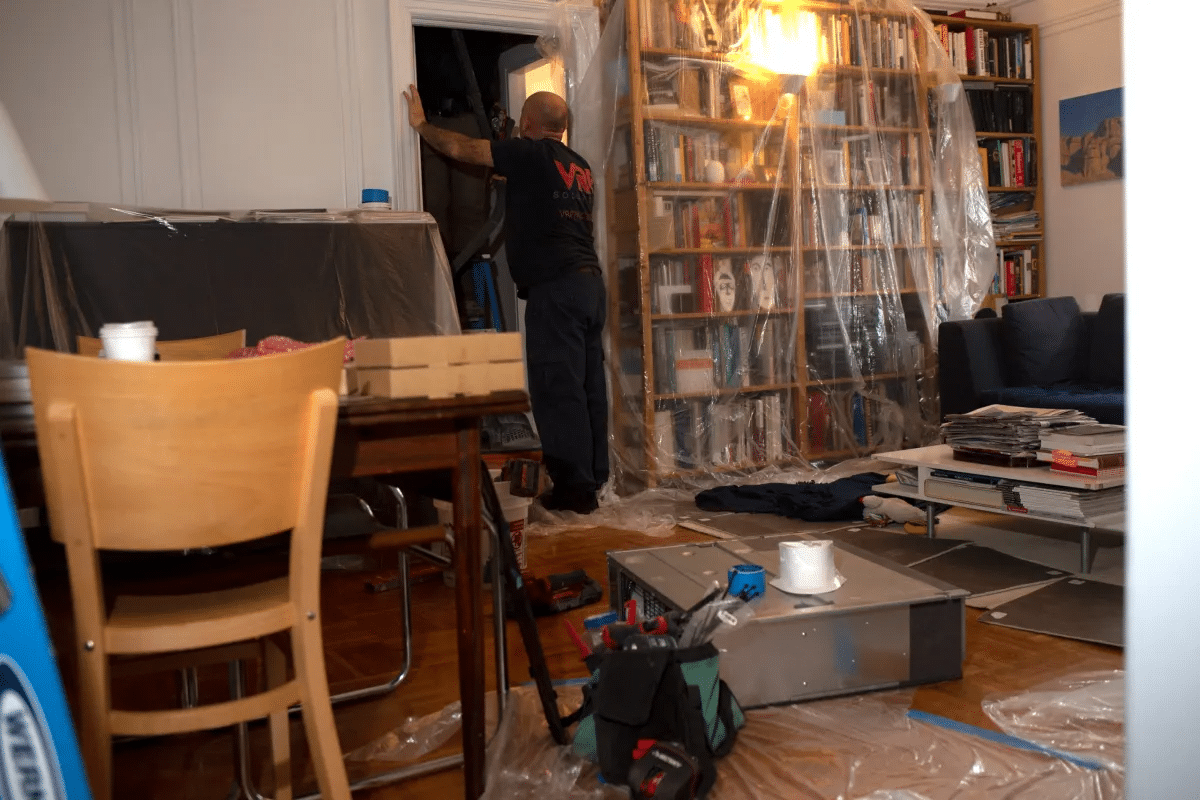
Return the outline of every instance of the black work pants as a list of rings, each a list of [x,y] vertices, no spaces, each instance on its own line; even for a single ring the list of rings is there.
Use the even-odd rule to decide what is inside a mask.
[[[602,334],[606,315],[606,297],[602,276],[591,271],[572,271],[554,280],[529,287],[525,312],[525,342],[531,406],[542,445],[543,461],[557,492],[598,490],[609,478],[608,433],[608,401],[603,360]]]

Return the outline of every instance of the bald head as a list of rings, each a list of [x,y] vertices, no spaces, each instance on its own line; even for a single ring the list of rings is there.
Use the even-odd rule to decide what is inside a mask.
[[[529,96],[522,109],[520,123],[521,135],[526,138],[535,139],[549,138],[561,140],[567,128],[569,114],[567,105],[562,98],[552,92],[540,91]]]

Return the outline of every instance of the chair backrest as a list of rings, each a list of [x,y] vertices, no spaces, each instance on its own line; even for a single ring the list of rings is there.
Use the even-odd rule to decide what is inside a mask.
[[[344,338],[295,352],[252,359],[163,363],[112,361],[30,348],[26,351],[52,536],[65,544],[122,550],[172,550],[225,545],[295,528],[319,539],[335,427]]]
[[[245,346],[246,336],[245,328],[211,336],[188,339],[156,341],[156,345],[161,361],[170,361],[222,359],[235,350]],[[101,339],[80,335],[76,337],[78,354],[86,356],[98,356],[103,346]]]

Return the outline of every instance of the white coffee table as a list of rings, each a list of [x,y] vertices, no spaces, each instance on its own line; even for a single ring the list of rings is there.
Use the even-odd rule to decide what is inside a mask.
[[[1063,488],[1095,490],[1124,486],[1124,478],[1100,480],[1077,479],[1054,474],[1046,464],[1027,467],[1011,467],[956,460],[950,447],[944,444],[906,450],[878,453],[873,456],[880,461],[917,468],[917,485],[913,487],[894,482],[877,485],[871,488],[875,493],[901,497],[925,504],[927,536],[934,538],[936,534],[935,521],[939,508],[960,507],[1075,526],[1080,530],[1081,573],[1090,572],[1091,529],[1125,532],[1125,515],[1123,511],[1074,519],[1004,507],[998,507],[966,500],[932,496],[926,492],[926,483],[937,469],[972,476],[1006,479],[1017,483]]]

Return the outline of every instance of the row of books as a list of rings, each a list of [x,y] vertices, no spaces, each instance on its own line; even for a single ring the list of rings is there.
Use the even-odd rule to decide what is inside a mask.
[[[727,5],[725,12],[719,15],[712,13],[712,7],[704,0],[649,0],[639,3],[639,29],[642,48],[649,48],[723,52],[734,46],[742,37],[746,15],[741,0],[735,0]]]
[[[1034,108],[1031,87],[1024,85],[998,85],[993,82],[970,82],[964,85],[976,132],[1013,133],[1033,133]]]
[[[647,231],[649,248],[652,252],[670,249],[713,249],[785,247],[792,243],[791,226],[791,201],[789,195],[781,193],[775,195],[765,192],[730,193],[699,190],[673,195],[657,192],[652,199]],[[845,217],[832,224],[844,227]]]
[[[935,35],[950,58],[952,65],[960,75],[987,76],[1015,79],[1033,79],[1034,73],[1032,39],[1027,32],[997,33],[969,25],[963,30],[953,30],[945,22],[934,26]]]
[[[652,259],[653,292],[652,311],[657,314],[713,313],[718,314],[746,311],[770,311],[781,308],[790,310],[794,290],[789,258],[783,254],[759,254],[752,256],[718,256],[704,254],[696,256],[673,258],[656,257]]]
[[[998,248],[996,252],[996,272],[989,290],[991,294],[1012,297],[1037,294],[1040,280],[1040,273],[1037,247],[1033,246],[1020,250]]]
[[[651,218],[660,221],[650,235],[650,250],[674,248],[729,248],[749,245],[742,232],[741,217],[733,208],[742,201],[738,196],[725,193],[713,193],[684,196],[655,195],[652,201]]]
[[[913,252],[882,247],[874,250],[852,250],[834,249],[826,251],[813,251],[805,253],[805,267],[803,275],[806,293],[810,295],[853,292],[864,293],[874,292],[888,295],[914,287]],[[924,251],[917,251],[918,257],[924,257]]]
[[[817,198],[807,197],[804,201],[800,245],[808,247],[874,246],[878,247],[921,246],[925,244],[925,198],[919,194],[903,194],[879,192],[863,192],[852,195],[844,194]]]
[[[643,143],[645,151],[646,179],[652,182],[722,182],[735,180],[742,164],[742,146],[726,143],[717,132],[668,125],[663,123],[645,122]],[[745,137],[749,152],[754,153],[753,134],[746,132]],[[738,167],[733,175],[727,175],[726,165]],[[721,181],[709,181],[709,177],[719,177]],[[710,164],[720,164],[718,168]]]
[[[643,62],[644,104],[648,110],[673,111],[696,116],[721,119],[729,117],[733,101],[729,80],[730,74],[726,64],[677,56],[664,57],[648,58]]]
[[[906,70],[916,65],[916,30],[907,17],[896,17],[866,13],[849,14],[843,13],[813,13],[819,33],[819,51],[822,63],[888,69]]]
[[[1038,184],[1037,141],[1031,137],[1021,137],[1010,139],[980,139],[979,152],[989,187],[1032,187]]]
[[[1099,516],[1123,512],[1125,503],[1124,486],[1113,486],[1095,489],[1066,487],[948,470],[931,470],[921,489],[926,497],[1066,520],[1082,522]]]
[[[764,318],[748,318],[742,322],[656,325],[653,331],[654,377],[655,391],[660,394],[711,394],[719,390],[770,386],[794,380],[794,341],[789,320],[776,317]]]
[[[779,462],[792,449],[785,421],[791,416],[785,399],[778,393],[766,393],[748,397],[727,398],[719,402],[700,400],[665,402],[654,412],[652,438],[655,456],[660,470],[750,467]]]
[[[816,390],[809,394],[806,427],[810,452],[834,452],[899,446],[903,422],[903,400],[878,393],[853,390]]]
[[[772,183],[776,181],[778,166],[785,160],[778,128],[765,130],[757,137],[750,131],[726,134],[658,121],[646,121],[644,130],[645,179],[651,182],[689,183]],[[922,179],[921,150],[917,133],[883,135],[851,134],[817,148],[810,143],[803,143],[799,148],[800,178],[804,186],[853,187],[878,188],[883,187],[920,186]]]
[[[785,14],[800,16],[799,21],[787,20],[800,30],[810,30],[816,33],[820,62],[826,64],[862,66],[891,69],[908,69],[916,64],[916,30],[907,16],[861,13],[847,9],[849,13],[834,11],[825,12],[797,11],[740,0],[733,0],[718,10],[704,0],[660,0],[641,4],[638,12],[642,48],[696,51],[725,52],[738,45],[748,31],[766,31],[783,28]]]

